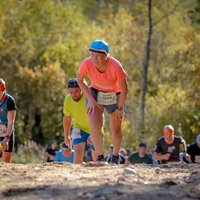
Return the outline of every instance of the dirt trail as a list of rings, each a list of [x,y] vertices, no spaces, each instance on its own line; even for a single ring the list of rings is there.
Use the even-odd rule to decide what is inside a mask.
[[[11,199],[22,200],[26,199],[31,200],[46,199],[50,200],[57,199],[68,199],[73,200],[77,199],[82,200],[94,199],[105,200],[113,199],[140,200],[146,199],[151,200],[164,199],[168,200],[177,199],[185,200],[194,199],[200,199],[200,164],[191,164],[187,165],[183,164],[175,163],[168,165],[157,166],[143,165],[106,165],[98,166],[94,163],[89,163],[81,165],[77,165],[65,163],[57,163],[25,164],[8,164],[0,163],[0,199]]]

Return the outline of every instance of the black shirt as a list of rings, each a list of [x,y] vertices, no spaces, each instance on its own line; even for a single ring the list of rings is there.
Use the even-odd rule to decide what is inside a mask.
[[[191,162],[194,163],[195,163],[195,156],[200,156],[200,149],[197,144],[197,142],[192,143],[189,147],[188,146],[187,152],[191,157]]]
[[[50,148],[52,147],[48,147],[46,150],[47,153],[53,156],[55,156],[58,150],[57,148],[55,149]],[[53,160],[48,157],[47,160],[47,162],[51,162],[55,160],[53,158]]]
[[[162,163],[171,162],[179,161],[179,145],[184,143],[184,139],[182,137],[178,136],[174,136],[174,140],[172,144],[170,144],[166,143],[164,137],[160,138],[157,143],[155,148],[155,152],[165,155],[164,154],[170,153],[170,157],[168,161],[162,161]]]

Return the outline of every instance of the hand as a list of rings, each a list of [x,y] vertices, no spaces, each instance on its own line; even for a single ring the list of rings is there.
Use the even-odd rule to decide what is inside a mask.
[[[68,148],[62,147],[62,151],[63,153],[66,157],[70,157],[72,155],[72,151],[71,148]]]
[[[116,119],[121,121],[124,117],[125,113],[124,111],[121,111],[117,109],[114,111],[114,114],[116,118]]]
[[[92,145],[92,143],[91,136],[89,136],[87,140],[87,144]]]
[[[170,156],[170,154],[168,153],[163,155],[163,160],[169,160]]]
[[[9,142],[10,138],[9,140],[6,136],[2,141],[1,143],[2,147],[2,151],[8,150],[9,148]]]
[[[185,157],[189,162],[191,159],[191,158],[189,154],[187,153],[185,153]]]
[[[89,100],[87,106],[87,114],[89,115],[93,115],[95,111],[96,108],[98,108],[96,101],[93,99],[94,100]]]

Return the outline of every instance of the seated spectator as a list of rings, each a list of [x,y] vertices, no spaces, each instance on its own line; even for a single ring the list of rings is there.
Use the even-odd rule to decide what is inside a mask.
[[[163,163],[172,162],[178,162],[179,160],[179,146],[181,146],[186,158],[190,160],[190,156],[187,154],[186,143],[184,139],[182,137],[174,135],[174,128],[170,125],[166,125],[163,130],[164,134],[164,136],[159,139],[157,143],[153,154],[153,158],[156,160],[160,160],[163,165]]]
[[[187,152],[190,156],[191,162],[194,163],[200,163],[200,135],[199,133],[196,139],[196,142],[195,142],[190,145],[189,146],[187,150]],[[186,162],[187,162],[187,160],[184,156],[183,160]]]
[[[51,140],[50,146],[46,149],[47,155],[47,162],[53,162],[55,158],[55,156],[58,150],[57,143],[54,139],[52,142]]]
[[[153,163],[152,159],[148,156],[147,151],[146,144],[142,142],[139,145],[138,152],[134,152],[130,154],[127,161],[125,162],[128,164],[136,164],[140,163],[153,164]]]
[[[121,147],[119,152],[122,156],[126,157],[127,155],[126,149],[122,148]]]
[[[131,153],[131,150],[128,148],[126,148],[127,155],[127,159]]]
[[[67,157],[63,154],[62,149],[61,149],[56,153],[55,157],[54,162],[66,162],[73,163],[74,157],[74,150],[71,150],[71,156]]]
[[[113,148],[113,147],[112,143],[109,148],[109,152],[105,159],[106,162],[111,163],[112,163]],[[125,162],[125,158],[120,152],[119,155],[118,164],[124,164]]]

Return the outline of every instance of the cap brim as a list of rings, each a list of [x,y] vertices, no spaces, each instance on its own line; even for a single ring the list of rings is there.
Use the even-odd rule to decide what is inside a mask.
[[[98,50],[91,48],[89,48],[89,51],[94,52],[101,53],[108,54],[106,51],[102,50]]]

